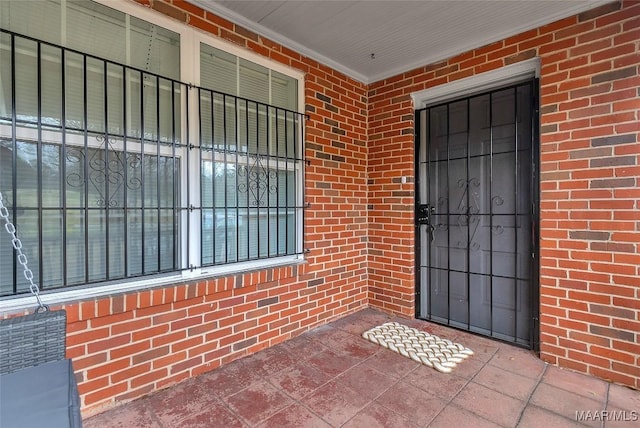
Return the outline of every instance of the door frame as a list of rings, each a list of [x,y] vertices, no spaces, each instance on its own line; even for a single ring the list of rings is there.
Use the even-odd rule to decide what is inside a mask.
[[[539,252],[540,246],[539,231],[540,179],[540,156],[539,125],[540,121],[539,88],[540,62],[539,58],[535,58],[498,69],[418,92],[412,94],[415,118],[414,123],[415,128],[414,153],[414,207],[415,245],[415,317],[420,319],[421,285],[421,260],[422,254],[420,234],[420,226],[417,221],[421,179],[420,181],[419,150],[420,122],[418,117],[419,111],[431,105],[446,102],[476,94],[487,92],[531,79],[535,79],[533,87],[534,107],[532,121],[532,163],[531,167],[532,203],[532,261],[531,284],[531,317],[530,348],[539,354],[540,350],[540,327],[539,316],[540,312],[539,303],[540,298],[539,281]],[[516,346],[523,346],[516,343],[508,342]],[[501,340],[494,337],[489,338],[496,340]]]

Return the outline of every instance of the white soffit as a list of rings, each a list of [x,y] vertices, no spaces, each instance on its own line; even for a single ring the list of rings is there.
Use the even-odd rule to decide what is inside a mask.
[[[364,83],[371,83],[421,66],[440,61],[455,55],[611,2],[611,0],[425,0],[417,1],[395,0],[191,0],[196,4],[218,15],[316,60]]]

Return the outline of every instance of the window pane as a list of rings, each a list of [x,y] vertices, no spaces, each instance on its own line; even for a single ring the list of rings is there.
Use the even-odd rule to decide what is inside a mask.
[[[178,159],[150,154],[126,153],[116,149],[122,142],[98,136],[91,142],[91,147],[71,146],[65,148],[64,177],[60,168],[62,145],[43,144],[41,148],[42,158],[38,159],[38,146],[35,142],[19,141],[16,146],[16,165],[12,168],[13,148],[11,141],[0,140],[0,161],[2,165],[0,184],[9,208],[14,196],[12,189],[15,184],[17,205],[15,222],[37,282],[39,278],[38,260],[42,259],[43,287],[47,288],[65,286],[64,273],[66,268],[66,284],[76,284],[120,278],[132,275],[175,269],[177,261],[177,239],[178,227],[174,208],[178,202],[179,174]],[[1,293],[12,292],[13,274],[13,258],[10,244],[2,250]],[[38,225],[39,197],[42,202],[42,229]],[[28,285],[18,274],[18,290],[25,290]],[[66,194],[66,217],[62,210],[62,185]],[[38,254],[40,231],[42,231],[42,257]],[[37,168],[41,164],[42,183],[39,187]],[[129,209],[125,203],[125,192],[128,203],[140,209]],[[12,170],[16,173],[16,183],[12,182]],[[126,249],[125,239],[129,239],[130,246]]]
[[[270,98],[281,107],[295,109],[297,94],[296,80],[253,63],[203,46],[202,50],[208,52],[201,61],[203,84],[218,89],[222,86],[215,81],[214,66],[226,65],[226,82],[232,81],[230,76],[238,74],[239,95],[248,99],[235,99],[201,91],[200,102],[202,122],[200,128],[202,146],[214,150],[202,154],[201,171],[202,209],[202,263],[226,263],[295,253],[296,217],[295,203],[297,188],[295,169],[299,122],[296,114],[267,105]]]
[[[61,44],[61,12],[59,0],[53,1],[39,1],[36,9],[31,1],[0,1],[0,21],[2,28],[24,35],[57,44]]]
[[[64,285],[63,274],[63,213],[59,210],[45,210],[43,213],[42,225],[43,235],[42,257],[43,269],[43,286],[47,288],[56,288]],[[33,269],[37,260],[30,261],[29,264],[34,263]]]
[[[102,133],[106,132],[105,123],[105,101],[106,97],[105,90],[105,72],[104,67],[105,63],[103,61],[91,58],[87,58],[86,65],[84,69],[85,76],[87,80],[86,85],[86,93],[87,101],[85,106],[87,118],[87,128],[91,131]]]
[[[126,14],[94,2],[83,0],[67,0],[66,5],[65,16],[66,25],[64,31],[65,46],[83,52],[111,60],[120,63],[126,63]],[[43,37],[44,40],[49,40],[48,37]],[[33,7],[30,14],[34,14]]]
[[[85,283],[86,270],[85,267],[85,223],[85,211],[78,209],[66,209],[66,235],[67,279],[67,285],[81,284]]]
[[[198,90],[199,100],[199,111],[200,115],[199,124],[200,146],[209,149],[213,148],[213,131],[214,119],[213,115],[214,93],[210,91],[200,89]]]
[[[271,71],[271,91],[272,89],[271,104],[273,105],[293,111],[297,111],[297,80],[291,77],[275,71]]]
[[[5,94],[12,94],[12,87],[11,70],[12,66],[11,57],[11,50],[10,46],[11,42],[11,36],[5,33],[0,33],[0,91],[3,95],[0,101],[0,124],[4,121],[10,120],[12,107],[11,102],[11,98]],[[5,4],[0,1],[0,8]]]
[[[131,60],[128,64],[134,67],[160,75],[164,77],[176,80],[180,78],[180,37],[177,33],[134,17],[130,17],[130,38]]]
[[[206,149],[229,150],[235,150],[236,128],[236,109],[235,98],[205,89],[199,89],[200,105],[199,117],[200,145]]]
[[[70,53],[66,53],[65,58],[65,81],[66,103],[66,127],[74,129],[80,129],[84,128],[84,87],[85,71],[83,58],[80,54]]]
[[[201,169],[202,199],[203,203],[202,222],[202,264],[225,263],[288,254],[295,250],[295,172],[288,170],[286,164],[281,164],[264,156],[238,156],[233,163],[203,161]],[[209,210],[213,201],[218,208]]]
[[[224,93],[233,95],[237,95],[237,58],[233,55],[207,45],[200,43],[200,83],[202,87]]]
[[[33,123],[37,121],[37,85],[32,84],[37,81],[37,55],[36,57],[37,46],[36,42],[21,38],[15,38],[16,59],[15,60],[15,90],[16,116],[18,120],[28,121]],[[3,80],[12,75],[9,73]]]
[[[124,116],[124,68],[113,64],[107,64],[107,77],[106,88],[107,110],[107,131],[109,134],[122,135],[125,133],[124,124],[125,119]]]
[[[159,140],[168,143],[181,141],[181,98],[182,86],[170,80],[160,78],[133,70],[125,70],[124,93],[126,97],[126,115],[122,115],[127,124],[127,136],[136,139],[144,135],[145,139],[154,141]]]
[[[173,79],[180,79],[180,39],[179,34],[91,1],[70,0],[65,2],[66,8],[61,8],[60,1],[42,0],[35,9],[32,2],[16,1],[0,2],[2,27],[52,43],[58,44],[121,64],[126,64]],[[85,126],[94,131],[122,134],[124,120],[132,124],[131,129],[139,130],[140,117],[142,109],[140,102],[135,103],[135,97],[129,97],[134,103],[126,107],[133,118],[124,117],[123,93],[130,93],[137,88],[123,87],[123,69],[113,64],[106,67],[103,61],[91,58],[83,59],[82,55],[66,52],[64,58],[67,127],[81,129]],[[18,119],[35,123],[38,110],[38,66],[41,72],[41,93],[42,123],[46,125],[61,125],[63,55],[61,50],[43,44],[39,61],[36,42],[16,37],[16,98]],[[180,98],[175,102],[171,101],[172,88],[168,82],[153,82],[149,76],[137,76],[138,88],[142,80],[153,87],[146,89],[144,112],[150,122],[144,129],[154,139],[158,133],[154,126],[159,118],[167,118],[172,108],[179,104]],[[2,35],[2,88],[5,95],[0,106],[0,116],[9,118],[11,104],[11,87],[10,35]],[[174,124],[169,120],[161,120],[161,135],[170,140]],[[160,98],[160,114],[157,110],[156,98]],[[161,86],[160,95],[152,93]],[[110,98],[105,108],[105,96]],[[178,124],[176,135],[180,136]],[[88,120],[84,123],[85,113]]]
[[[239,61],[239,96],[266,104],[269,104],[269,71],[267,68],[240,58]]]
[[[40,64],[41,70],[41,93],[42,123],[45,125],[60,126],[62,123],[62,74],[63,70],[62,65],[62,49],[44,45],[41,48],[41,60]]]
[[[108,250],[109,270],[109,278],[113,279],[126,277],[125,268],[125,228],[126,226],[123,209],[119,208],[117,209],[109,210],[107,225],[108,229]]]
[[[33,271],[34,279],[35,284],[39,282],[40,276],[38,265],[41,255],[39,251],[38,242],[40,235],[38,227],[38,214],[37,210],[29,209],[18,209],[13,219],[16,230],[20,231],[19,237],[23,245],[23,251],[29,262],[29,268]],[[17,274],[17,292],[25,292],[29,290],[29,284],[23,274],[23,269],[21,265],[16,264]]]

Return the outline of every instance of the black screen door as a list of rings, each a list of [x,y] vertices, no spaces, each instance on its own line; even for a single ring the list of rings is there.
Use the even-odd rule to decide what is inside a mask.
[[[538,299],[534,294],[534,216],[537,204],[537,186],[533,177],[537,160],[534,150],[535,80],[429,107],[416,112],[416,162],[418,178],[416,200],[418,274],[417,279],[417,317],[475,332],[533,348],[534,319],[537,313],[533,304]]]

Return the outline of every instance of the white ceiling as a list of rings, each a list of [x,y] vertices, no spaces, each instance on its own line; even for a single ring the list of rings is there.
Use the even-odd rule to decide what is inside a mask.
[[[191,0],[202,7],[340,71],[364,83],[371,83],[423,65],[433,63],[466,51],[592,8],[612,0],[413,0]]]

